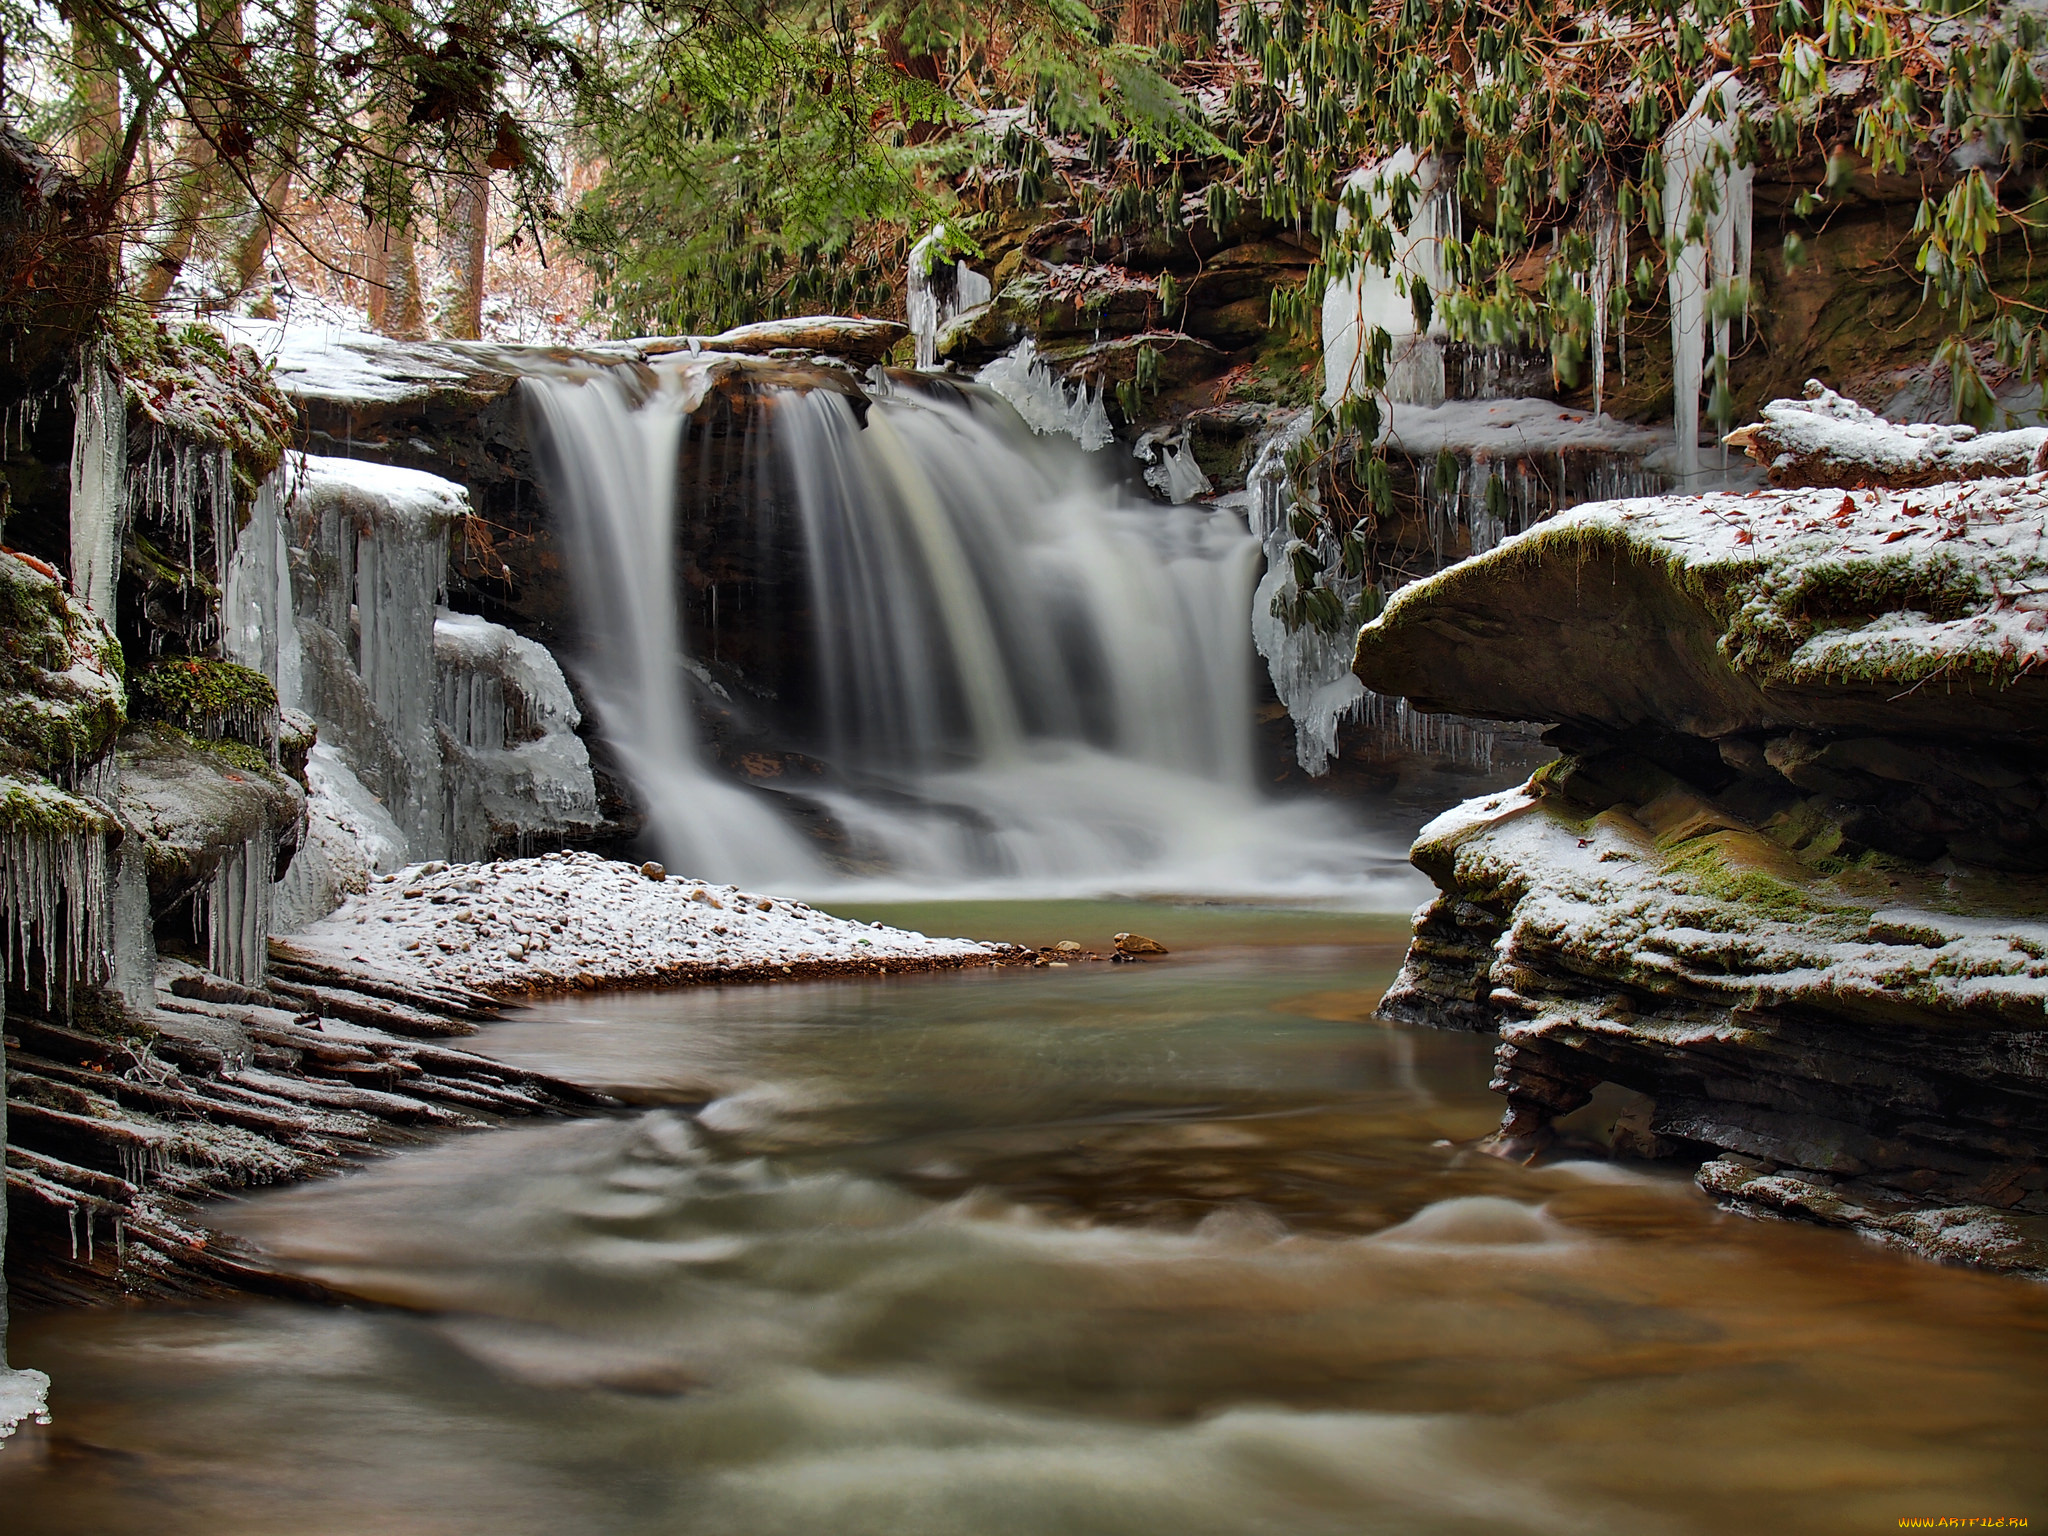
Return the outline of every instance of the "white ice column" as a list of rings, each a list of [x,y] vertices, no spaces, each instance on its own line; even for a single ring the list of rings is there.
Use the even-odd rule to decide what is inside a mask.
[[[1708,304],[1716,286],[1747,281],[1751,269],[1753,171],[1735,164],[1735,114],[1741,86],[1732,74],[1721,74],[1708,82],[1663,139],[1665,237],[1670,256],[1669,280],[1674,390],[1674,426],[1680,474],[1698,473],[1699,400],[1706,374]],[[1727,356],[1730,327],[1725,319],[1715,324],[1716,349]],[[1711,206],[1701,205],[1702,182],[1712,189]],[[1696,213],[1702,226],[1695,240],[1692,227]],[[1718,106],[1721,121],[1714,121],[1709,106]]]
[[[1418,331],[1414,309],[1415,285],[1426,284],[1432,295],[1441,295],[1446,285],[1442,244],[1458,235],[1458,210],[1453,182],[1437,159],[1403,148],[1381,163],[1355,171],[1346,182],[1345,204],[1365,196],[1374,217],[1392,219],[1392,187],[1400,177],[1413,177],[1417,190],[1406,228],[1397,228],[1391,266],[1383,271],[1368,261],[1327,287],[1323,303],[1324,399],[1330,405],[1363,392],[1358,369],[1376,328],[1386,330],[1392,342],[1385,393],[1390,401],[1436,406],[1444,401],[1446,386],[1442,341],[1447,331],[1438,309],[1426,331]],[[1348,205],[1338,211],[1338,230],[1350,230],[1355,221]]]

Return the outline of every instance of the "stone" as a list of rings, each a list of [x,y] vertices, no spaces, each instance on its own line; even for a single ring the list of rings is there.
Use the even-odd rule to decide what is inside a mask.
[[[1145,936],[1120,931],[1114,937],[1113,942],[1118,953],[1125,955],[1165,955],[1170,953],[1167,947]]]
[[[661,863],[650,860],[640,865],[639,871],[642,876],[650,881],[661,882],[666,880],[666,869]]]

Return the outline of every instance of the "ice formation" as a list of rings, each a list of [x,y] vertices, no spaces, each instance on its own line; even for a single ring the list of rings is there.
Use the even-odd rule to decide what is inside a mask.
[[[1082,384],[1066,384],[1037,355],[1035,344],[1028,336],[1014,350],[984,366],[976,375],[976,381],[994,390],[1011,404],[1036,434],[1067,434],[1089,452],[1100,450],[1115,439],[1100,392]]]
[[[440,684],[434,650],[434,618],[446,564],[448,525],[468,513],[466,494],[459,485],[423,472],[351,460],[308,456],[288,462],[291,514],[297,541],[308,553],[308,581],[295,588],[301,663],[301,706],[317,720],[322,739],[340,748],[355,776],[382,800],[417,856],[445,853],[448,833],[440,744],[434,727]]]
[[[250,519],[239,540],[222,593],[222,648],[227,657],[272,679],[280,709],[300,708],[302,662],[291,579],[289,527],[281,503],[293,466],[289,466],[267,478],[254,497]]]
[[[48,1423],[49,1419],[47,1404],[50,1380],[46,1373],[33,1369],[10,1369],[0,1362],[0,1441],[7,1440],[23,1422]],[[0,1217],[0,1245],[4,1245],[5,1228],[4,1217]]]
[[[130,1010],[143,1014],[156,1005],[156,952],[146,868],[140,839],[130,837],[117,850],[112,896],[112,976],[114,987]]]
[[[371,875],[400,869],[409,859],[407,839],[380,801],[357,780],[340,751],[326,742],[316,742],[307,762],[307,822],[296,854],[273,894],[273,926],[277,932],[293,933],[329,914],[348,897],[366,891]]]
[[[1213,494],[1213,486],[1195,458],[1189,434],[1185,431],[1170,433],[1146,433],[1134,447],[1134,455],[1147,465],[1144,481],[1174,504],[1185,504]]]
[[[962,261],[947,259],[947,227],[941,222],[912,247],[909,258],[907,313],[915,344],[915,368],[927,371],[937,366],[936,340],[949,322],[958,315],[989,302],[993,294],[989,279]]]
[[[1261,446],[1247,480],[1250,526],[1265,552],[1267,570],[1252,596],[1251,628],[1255,646],[1265,659],[1276,694],[1295,724],[1297,762],[1313,777],[1323,774],[1335,754],[1339,724],[1360,717],[1367,693],[1351,669],[1356,630],[1348,622],[1329,632],[1308,624],[1292,631],[1274,611],[1275,600],[1296,592],[1292,552],[1301,541],[1294,538],[1290,521],[1300,498],[1286,471],[1286,455],[1310,430],[1306,411]],[[1338,574],[1330,584],[1348,609],[1357,599],[1362,583]],[[1327,561],[1333,562],[1336,552],[1319,530],[1313,547]]]
[[[1446,290],[1441,243],[1458,236],[1458,206],[1452,179],[1443,175],[1439,160],[1403,148],[1378,165],[1358,169],[1347,179],[1344,205],[1337,214],[1340,232],[1355,224],[1349,204],[1363,196],[1379,219],[1391,218],[1391,186],[1398,177],[1413,177],[1418,190],[1408,225],[1395,236],[1392,268],[1383,272],[1368,260],[1328,286],[1323,301],[1324,400],[1331,405],[1360,392],[1356,369],[1377,327],[1393,340],[1384,395],[1390,400],[1432,405],[1445,399],[1444,324],[1439,310],[1425,331],[1418,333],[1414,303],[1417,285],[1425,285],[1433,296]]]
[[[0,985],[10,976],[32,983],[31,954],[40,951],[42,988],[46,1007],[54,1001],[60,982],[67,997],[73,980],[100,981],[112,967],[108,946],[109,876],[105,831],[97,827],[68,833],[13,826],[0,831],[0,939],[5,941],[6,966],[0,969]],[[58,790],[30,782],[0,780],[10,800],[41,797],[76,804]]]
[[[209,968],[216,974],[250,986],[262,986],[267,974],[267,940],[272,927],[272,892],[275,857],[271,835],[267,827],[225,856],[208,884],[205,909],[209,946]]]
[[[506,839],[589,828],[599,820],[587,748],[574,731],[581,720],[559,666],[544,647],[486,619],[442,610],[435,619],[434,642],[440,689],[438,716],[447,738],[443,745],[448,777],[450,854],[463,860],[489,857]]]
[[[113,623],[125,521],[127,469],[126,392],[100,348],[90,348],[75,395],[75,422],[70,473],[70,519],[73,594],[108,625]]]
[[[1751,270],[1753,170],[1735,163],[1735,116],[1741,85],[1731,73],[1709,81],[1663,139],[1665,236],[1668,247],[1683,247],[1671,258],[1669,280],[1675,401],[1674,428],[1681,476],[1698,473],[1699,398],[1706,378],[1708,307],[1715,289],[1747,281]],[[1730,322],[1726,318],[1713,321],[1715,353],[1728,357]],[[1713,197],[1704,205],[1698,194],[1701,177],[1712,187]],[[1709,108],[1717,103],[1723,120],[1714,122]],[[1692,227],[1697,216],[1702,227],[1697,238]]]

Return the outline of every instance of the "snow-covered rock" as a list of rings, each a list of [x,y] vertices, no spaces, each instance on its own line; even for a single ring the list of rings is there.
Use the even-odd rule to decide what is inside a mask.
[[[839,919],[801,903],[671,875],[654,879],[652,870],[582,852],[484,864],[421,864],[372,881],[367,890],[290,941],[293,952],[337,963],[367,964],[381,974],[455,984],[505,998],[594,986],[678,984],[755,976],[808,976],[956,966],[996,961],[1004,949],[961,939],[942,939]]]
[[[1763,408],[1761,421],[1737,429],[1724,440],[1766,467],[1771,483],[1787,487],[1817,486],[1911,488],[1982,477],[2023,475],[2031,471],[2048,440],[2048,427],[1981,434],[1971,426],[1892,422],[1815,381],[1807,382],[1804,399],[1774,401]]]

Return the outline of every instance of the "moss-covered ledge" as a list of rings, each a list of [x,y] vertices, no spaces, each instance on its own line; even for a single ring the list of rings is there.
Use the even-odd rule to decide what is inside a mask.
[[[1649,724],[1702,737],[1791,728],[2048,740],[2048,478],[1955,483],[1912,492],[1780,491],[1598,503],[1570,510],[1484,555],[1402,589],[1360,637],[1355,670],[1368,687],[1428,710],[1618,730]]]

